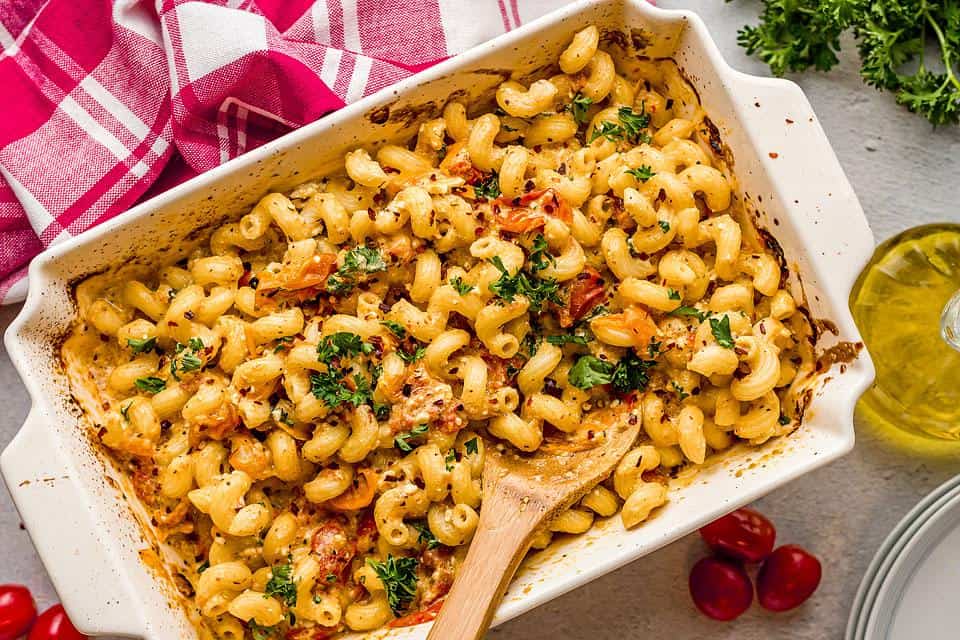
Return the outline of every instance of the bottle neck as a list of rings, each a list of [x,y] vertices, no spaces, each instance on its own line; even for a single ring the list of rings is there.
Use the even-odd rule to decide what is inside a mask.
[[[960,351],[960,290],[951,297],[945,306],[941,316],[941,335],[946,342],[955,349]]]

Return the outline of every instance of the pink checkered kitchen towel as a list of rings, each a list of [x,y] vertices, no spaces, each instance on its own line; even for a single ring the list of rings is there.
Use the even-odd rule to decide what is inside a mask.
[[[49,245],[73,236],[130,208],[133,204],[437,62],[487,40],[564,4],[566,0],[220,0],[211,3],[185,0],[0,0],[0,188],[0,302],[22,301],[27,291],[26,268],[30,259]]]

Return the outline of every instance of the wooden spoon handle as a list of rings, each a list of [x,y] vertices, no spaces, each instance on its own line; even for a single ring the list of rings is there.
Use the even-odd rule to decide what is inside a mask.
[[[532,508],[524,509],[497,491],[492,498],[484,502],[479,523],[465,560],[439,614],[426,640],[479,640],[489,627],[497,607],[518,567],[530,545],[536,529],[544,519],[544,514]]]

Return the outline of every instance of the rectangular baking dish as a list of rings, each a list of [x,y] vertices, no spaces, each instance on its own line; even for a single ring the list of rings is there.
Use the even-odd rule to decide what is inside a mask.
[[[660,10],[638,0],[578,2],[397,84],[191,180],[70,241],[51,248],[31,263],[29,299],[5,336],[7,349],[34,401],[27,420],[0,460],[0,468],[36,547],[71,618],[84,633],[176,640],[195,636],[161,560],[152,533],[139,524],[137,501],[92,442],[59,364],[59,342],[76,316],[70,285],[82,277],[132,261],[148,264],[172,258],[180,244],[203,228],[241,214],[269,190],[283,190],[338,167],[345,149],[413,136],[419,123],[437,115],[451,95],[477,104],[489,100],[496,85],[511,74],[522,79],[545,73],[576,31],[593,22],[604,32],[604,43],[636,55],[674,58],[696,89],[724,144],[731,150],[741,199],[760,225],[773,231],[787,259],[795,295],[803,296],[822,333],[817,346],[820,353],[839,343],[859,344],[860,338],[846,305],[851,285],[875,246],[863,212],[807,100],[797,86],[784,80],[751,77],[733,70],[723,61],[703,22],[693,12]],[[567,539],[527,559],[495,618],[501,623],[671,542],[711,520],[845,454],[853,445],[852,413],[855,402],[873,379],[873,367],[865,351],[856,359],[822,373],[801,429],[758,448],[737,450],[677,484],[665,509],[638,529],[625,532],[618,517],[601,523],[585,535]],[[427,625],[371,634],[376,637],[424,638]]]

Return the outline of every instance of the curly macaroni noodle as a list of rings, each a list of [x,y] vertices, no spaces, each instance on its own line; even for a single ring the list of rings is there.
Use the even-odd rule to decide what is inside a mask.
[[[619,512],[623,527],[637,526],[668,501],[670,477],[741,441],[755,445],[793,430],[802,416],[797,384],[814,371],[810,324],[784,284],[782,264],[745,215],[734,181],[691,89],[671,61],[615,61],[592,26],[578,33],[559,59],[559,76],[503,83],[496,92],[497,111],[476,113],[452,101],[439,118],[422,123],[415,141],[347,152],[340,172],[282,193],[267,193],[245,216],[221,226],[176,264],[93,276],[76,287],[81,320],[64,346],[64,361],[92,391],[83,406],[146,508],[161,539],[183,555],[182,585],[209,638],[318,638],[431,619],[448,589],[479,522],[485,449],[489,446],[561,452],[593,447],[595,411],[614,408],[642,421],[641,436],[612,475],[537,535],[536,549],[558,535],[578,534]]]

